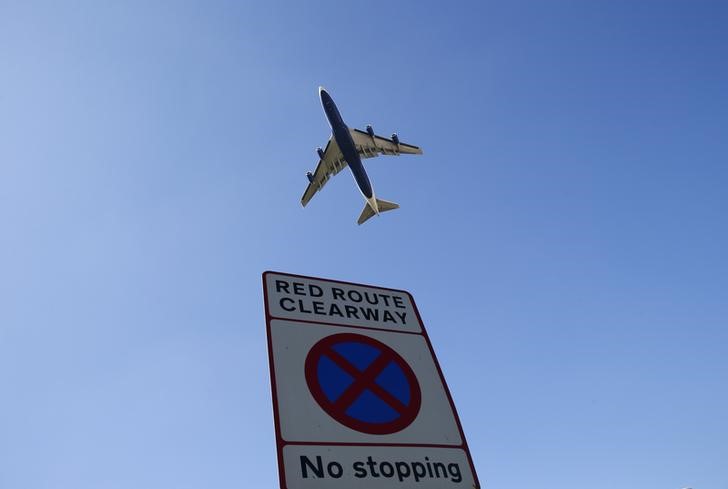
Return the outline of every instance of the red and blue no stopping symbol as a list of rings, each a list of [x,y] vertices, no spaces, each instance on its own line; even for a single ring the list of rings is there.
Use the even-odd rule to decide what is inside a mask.
[[[312,347],[305,360],[305,376],[309,390],[322,409],[338,422],[357,431],[370,434],[389,434],[397,432],[409,426],[417,416],[421,405],[421,391],[413,370],[401,356],[390,347],[368,336],[343,332],[323,338]]]

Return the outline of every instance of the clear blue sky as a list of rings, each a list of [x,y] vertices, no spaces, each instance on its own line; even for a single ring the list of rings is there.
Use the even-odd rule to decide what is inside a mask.
[[[727,489],[728,485],[728,33],[728,3],[715,1],[489,2],[105,2],[0,2],[0,486],[4,489],[274,488],[278,484],[260,274],[269,269],[407,289],[416,298],[456,402],[481,480],[489,488]],[[303,210],[298,202],[329,131],[316,94],[319,84],[328,88],[350,127],[372,123],[377,131],[423,146],[426,155],[365,161],[378,197],[400,203],[401,209],[356,226],[363,202],[350,175],[341,173]]]

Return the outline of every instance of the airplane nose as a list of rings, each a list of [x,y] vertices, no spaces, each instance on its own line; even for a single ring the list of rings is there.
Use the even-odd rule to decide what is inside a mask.
[[[331,97],[323,87],[319,87],[319,95],[321,100],[323,104],[331,103]]]

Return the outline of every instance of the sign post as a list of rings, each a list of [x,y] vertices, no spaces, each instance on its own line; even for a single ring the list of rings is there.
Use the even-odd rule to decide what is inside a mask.
[[[263,277],[270,369],[281,489],[403,489],[480,488],[464,435],[448,389],[412,296],[405,291],[274,272],[264,272]]]

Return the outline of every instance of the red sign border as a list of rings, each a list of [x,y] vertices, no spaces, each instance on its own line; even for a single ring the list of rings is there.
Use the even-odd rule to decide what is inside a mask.
[[[274,415],[274,420],[280,484],[282,489],[287,489],[285,477],[285,468],[283,460],[283,449],[285,445],[334,446],[390,446],[413,447],[449,448],[461,449],[465,452],[475,483],[475,489],[480,489],[481,487],[459,416],[455,407],[450,390],[446,382],[425,326],[413,297],[408,291],[378,286],[324,278],[268,270],[262,273],[262,281],[264,300],[272,399]],[[353,286],[365,287],[401,293],[408,296],[420,325],[421,333],[407,332],[401,332],[405,334],[420,334],[424,337],[449,403],[462,441],[462,445],[414,444],[390,443],[294,442],[286,442],[281,435],[279,411],[273,354],[271,328],[271,322],[276,319],[297,322],[302,322],[333,325],[344,327],[360,329],[376,329],[374,328],[358,327],[340,323],[313,321],[299,321],[295,319],[276,317],[270,314],[266,281],[269,274],[305,279],[315,280]]]

